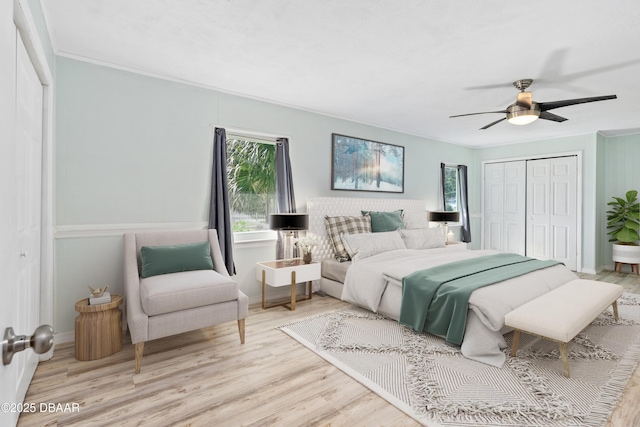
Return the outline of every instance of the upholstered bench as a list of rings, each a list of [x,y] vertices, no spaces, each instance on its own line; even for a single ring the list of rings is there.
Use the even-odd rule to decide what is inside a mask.
[[[569,377],[568,350],[567,344],[607,308],[611,304],[616,319],[618,319],[617,300],[623,293],[623,288],[618,285],[604,282],[581,279],[577,279],[567,283],[515,309],[505,316],[505,325],[514,329],[513,343],[511,353],[512,357],[516,355],[521,332],[539,336],[559,343],[559,347],[565,377]]]

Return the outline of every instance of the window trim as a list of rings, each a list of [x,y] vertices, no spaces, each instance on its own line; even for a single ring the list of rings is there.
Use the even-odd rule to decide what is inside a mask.
[[[233,236],[234,245],[241,246],[264,246],[269,245],[277,240],[277,232],[274,230],[257,230],[259,231],[232,232]],[[227,128],[226,131],[226,140],[235,139],[251,141],[275,146],[277,143],[276,139],[281,137],[265,133]]]
[[[444,163],[445,173],[447,168],[455,170],[456,180],[456,208],[458,208],[460,203],[460,178],[459,174],[458,165],[451,164],[447,163]],[[445,197],[445,184],[446,183],[442,182],[442,194],[443,198],[442,202],[443,210],[447,212],[447,205]]]

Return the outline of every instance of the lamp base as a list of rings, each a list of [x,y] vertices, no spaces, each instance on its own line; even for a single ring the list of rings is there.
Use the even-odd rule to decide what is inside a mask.
[[[288,265],[292,265],[296,263],[296,259],[294,259],[293,254],[293,231],[286,231],[284,241],[284,259],[282,260],[283,264]]]
[[[444,222],[440,224],[441,232],[442,232],[446,242],[447,239],[448,231],[448,224],[445,222]]]

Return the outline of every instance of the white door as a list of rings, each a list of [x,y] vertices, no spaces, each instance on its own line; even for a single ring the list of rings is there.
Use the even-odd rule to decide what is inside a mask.
[[[526,161],[514,161],[513,162],[493,163],[485,164],[484,237],[484,248],[525,255],[526,211]]]
[[[503,251],[503,230],[504,208],[504,163],[490,163],[485,165],[484,176],[484,219],[483,248],[494,250]]]
[[[562,262],[572,270],[577,270],[577,158],[574,156],[534,160],[527,162],[527,256],[543,259],[554,259]]]
[[[15,118],[15,140],[2,143],[1,164],[9,181],[2,185],[2,207],[0,211],[2,234],[0,241],[0,265],[3,269],[0,304],[0,324],[3,336],[7,327],[12,326],[16,335],[31,335],[39,324],[40,302],[40,265],[41,231],[42,126],[43,88],[18,33],[15,69],[16,87]],[[18,404],[22,402],[38,362],[38,355],[28,349],[14,355],[11,364],[2,366],[0,373],[0,403]],[[17,422],[18,412],[0,411],[0,425],[13,425]]]

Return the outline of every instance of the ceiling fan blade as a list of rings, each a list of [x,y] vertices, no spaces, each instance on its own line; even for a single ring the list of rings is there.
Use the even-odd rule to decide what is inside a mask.
[[[540,120],[541,119],[549,120],[557,122],[562,122],[567,120],[569,120],[565,118],[554,114],[547,111],[542,111],[539,116]]]
[[[484,130],[504,120],[506,120],[506,117],[504,117],[489,124],[484,126],[485,127],[480,128],[480,130]]]
[[[543,112],[553,109],[572,105],[606,100],[613,99],[617,99],[617,95],[609,95],[607,96],[603,96],[583,98],[574,99],[558,101],[550,102],[537,102]]]
[[[466,116],[477,115],[482,114],[501,113],[505,114],[508,112],[505,110],[501,110],[499,111],[494,111],[484,112],[472,113],[457,115],[449,116],[449,118],[461,117]]]

